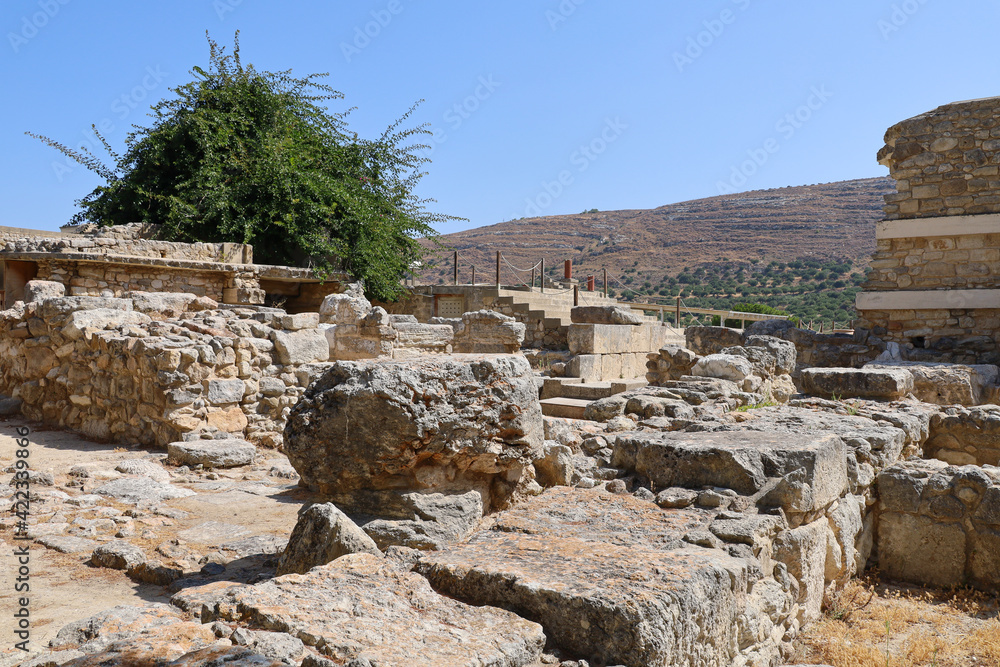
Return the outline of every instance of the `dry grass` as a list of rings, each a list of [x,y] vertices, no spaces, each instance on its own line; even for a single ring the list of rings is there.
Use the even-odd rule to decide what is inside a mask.
[[[932,591],[924,588],[879,582],[874,576],[851,582],[834,601],[821,621],[812,625],[799,637],[796,661],[805,664],[829,664],[835,667],[967,667],[975,665],[1000,667],[1000,608],[997,597],[973,590]]]

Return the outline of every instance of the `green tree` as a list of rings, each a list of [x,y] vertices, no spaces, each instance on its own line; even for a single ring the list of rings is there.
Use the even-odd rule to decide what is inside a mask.
[[[369,298],[394,301],[402,292],[400,280],[426,254],[417,239],[438,237],[431,224],[455,218],[424,210],[429,201],[415,197],[414,189],[427,159],[421,153],[420,136],[430,134],[425,126],[402,129],[414,106],[375,140],[362,139],[347,127],[348,111],[332,112],[324,104],[344,98],[341,93],[318,81],[325,73],[295,79],[289,71],[263,72],[240,60],[238,33],[230,56],[209,37],[209,68],[193,67],[195,80],[171,90],[176,96],[152,106],[153,125],[136,128],[126,139],[127,150],[120,156],[100,137],[115,163],[110,169],[87,150],[75,151],[46,137],[29,134],[58,149],[99,174],[107,182],[76,202],[81,208],[72,221],[110,225],[141,221],[161,224],[163,239],[192,242],[236,242],[253,244],[258,262],[310,266],[322,277],[341,270],[363,281]]]

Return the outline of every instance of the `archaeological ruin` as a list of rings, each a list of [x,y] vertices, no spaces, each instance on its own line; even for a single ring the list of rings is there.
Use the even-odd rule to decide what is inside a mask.
[[[948,105],[890,128],[879,158],[897,181],[898,194],[889,197],[854,332],[822,334],[756,315],[745,329],[693,326],[685,331],[594,293],[574,306],[572,292],[494,285],[423,287],[399,304],[373,304],[345,277],[321,280],[308,270],[255,265],[248,245],[164,243],[145,225],[55,234],[0,230],[5,311],[0,312],[0,384],[3,437],[22,427],[36,439],[29,467],[0,450],[12,511],[19,491],[30,499],[30,512],[7,511],[0,520],[3,551],[28,544],[37,570],[70,572],[60,586],[39,584],[29,651],[0,654],[0,666],[195,665],[598,667],[776,667],[794,660],[799,633],[820,618],[851,579],[876,568],[883,577],[929,587],[995,591],[1000,582],[1000,178],[1000,98]],[[99,579],[114,595],[76,589]]]

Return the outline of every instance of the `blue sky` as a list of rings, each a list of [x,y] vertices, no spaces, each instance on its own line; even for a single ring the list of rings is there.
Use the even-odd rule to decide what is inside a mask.
[[[798,185],[884,175],[874,158],[888,125],[948,102],[1000,94],[996,34],[1000,24],[1000,5],[990,0],[847,0],[834,3],[749,0],[678,1],[510,0],[503,2],[371,0],[265,2],[261,0],[172,0],[168,2],[103,0],[4,0],[0,12],[0,68],[7,93],[0,109],[4,225],[54,230],[76,212],[74,202],[99,184],[99,178],[23,133],[29,130],[75,146],[84,140],[91,124],[103,126],[113,147],[122,148],[131,123],[145,124],[147,107],[190,78],[190,68],[207,63],[206,29],[223,45],[239,30],[243,59],[260,69],[331,73],[328,83],[345,94],[354,130],[374,137],[418,100],[424,99],[413,119],[434,129],[430,162],[418,193],[437,200],[432,209],[469,219],[440,228],[443,233],[541,214],[577,213],[586,209],[646,208],[733,191]]]

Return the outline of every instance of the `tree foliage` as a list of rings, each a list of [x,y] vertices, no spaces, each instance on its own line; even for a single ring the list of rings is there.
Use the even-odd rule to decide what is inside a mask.
[[[99,174],[107,182],[77,202],[81,208],[72,221],[110,225],[141,221],[161,224],[164,238],[180,241],[253,243],[257,262],[310,266],[322,275],[341,270],[364,282],[369,298],[393,301],[401,292],[400,280],[425,253],[417,238],[437,236],[432,224],[454,218],[424,210],[428,200],[418,198],[413,191],[423,173],[420,137],[429,133],[425,126],[403,128],[415,105],[376,140],[360,139],[346,124],[351,109],[333,113],[324,104],[343,99],[343,94],[318,81],[325,73],[295,79],[290,71],[262,72],[240,60],[238,33],[230,56],[209,37],[209,68],[193,67],[195,80],[171,90],[176,95],[151,107],[152,126],[135,128],[126,139],[127,150],[120,156],[100,137],[115,164],[109,169],[87,150],[75,151],[46,137],[32,134]]]

